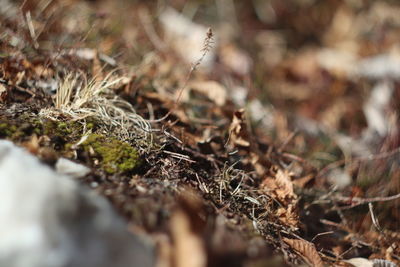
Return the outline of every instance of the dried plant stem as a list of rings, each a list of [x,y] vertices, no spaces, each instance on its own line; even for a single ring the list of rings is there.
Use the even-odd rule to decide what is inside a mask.
[[[400,193],[398,193],[398,194],[386,197],[378,197],[368,198],[348,197],[336,197],[335,200],[343,202],[347,202],[352,203],[348,206],[343,207],[340,209],[348,209],[361,205],[369,203],[378,202],[382,202],[394,200],[400,198]]]
[[[162,118],[154,120],[149,120],[147,121],[151,123],[160,122],[168,118],[178,105],[181,99],[182,95],[184,91],[187,87],[190,80],[194,72],[204,59],[205,57],[211,49],[213,44],[214,44],[214,36],[213,32],[211,28],[209,28],[207,32],[207,35],[204,41],[203,46],[201,50],[202,54],[200,58],[195,62],[192,65],[188,74],[187,75],[183,84],[179,90],[178,95],[175,101],[173,106]]]

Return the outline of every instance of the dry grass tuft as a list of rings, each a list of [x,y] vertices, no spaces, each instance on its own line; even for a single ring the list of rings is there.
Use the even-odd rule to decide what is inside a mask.
[[[54,108],[41,109],[40,115],[57,121],[62,116],[67,116],[70,120],[86,122],[86,118],[94,118],[99,125],[97,125],[104,133],[112,133],[122,140],[140,142],[140,148],[147,150],[151,147],[152,143],[151,127],[148,121],[147,121],[137,114],[133,106],[128,102],[122,99],[115,94],[113,89],[120,84],[125,77],[115,77],[114,72],[110,72],[104,79],[100,81],[94,77],[89,80],[84,74],[76,74],[70,73],[61,81],[55,96]]]

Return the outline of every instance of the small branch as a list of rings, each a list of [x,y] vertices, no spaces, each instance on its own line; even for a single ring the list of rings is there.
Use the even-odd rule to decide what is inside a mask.
[[[392,196],[386,197],[363,198],[351,197],[336,197],[336,200],[342,202],[349,202],[352,204],[351,205],[340,209],[348,209],[361,205],[369,203],[380,202],[390,201],[392,200],[399,199],[400,197],[400,193],[397,194]]]

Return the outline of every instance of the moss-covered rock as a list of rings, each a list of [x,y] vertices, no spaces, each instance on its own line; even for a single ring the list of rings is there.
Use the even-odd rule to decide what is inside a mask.
[[[140,164],[139,154],[136,149],[131,146],[127,143],[111,137],[107,137],[99,134],[91,134],[82,145],[86,151],[90,151],[91,147],[98,157],[99,157],[101,166],[104,171],[110,174],[127,172],[132,170]]]
[[[0,119],[0,138],[8,139],[14,142],[24,142],[30,140],[32,135],[43,136],[48,136],[51,141],[51,145],[54,150],[65,157],[73,156],[74,154],[71,155],[75,143],[82,138],[82,134],[90,130],[95,132],[98,124],[96,120],[87,118],[85,121],[52,120],[37,117],[37,115],[24,113],[23,115],[13,118],[4,117]],[[90,155],[99,160],[101,168],[108,174],[123,173],[131,171],[137,167],[140,163],[139,155],[136,149],[126,142],[120,141],[118,138],[92,133],[82,145],[83,149],[88,152],[95,152]]]

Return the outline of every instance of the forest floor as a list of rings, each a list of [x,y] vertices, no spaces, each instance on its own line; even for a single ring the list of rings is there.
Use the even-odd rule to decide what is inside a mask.
[[[359,258],[387,266],[400,263],[400,134],[399,130],[400,78],[400,5],[393,1],[178,1],[112,1],[42,0],[14,1],[0,0],[0,136],[26,148],[52,167],[58,158],[64,157],[89,167],[91,172],[78,180],[107,198],[115,208],[129,223],[129,231],[149,237],[157,249],[157,266],[288,266],[302,264],[314,266],[367,266],[353,260]]]

